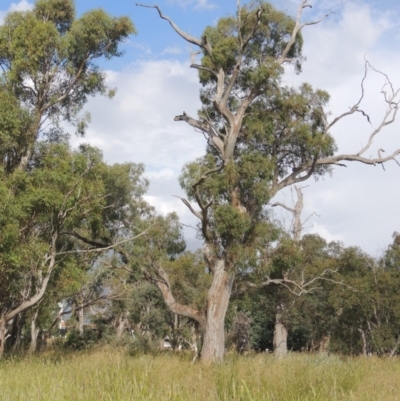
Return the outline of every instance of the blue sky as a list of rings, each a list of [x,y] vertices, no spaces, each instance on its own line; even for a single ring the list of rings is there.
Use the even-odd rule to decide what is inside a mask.
[[[126,64],[141,59],[173,57],[182,60],[189,51],[182,41],[170,28],[167,22],[159,20],[157,11],[136,6],[137,0],[76,0],[75,3],[78,16],[94,8],[101,8],[115,16],[127,15],[132,19],[138,32],[138,36],[132,37],[129,42],[122,47],[126,50],[123,60],[113,60],[103,64],[108,68],[123,69]],[[144,0],[139,2],[145,4],[158,4],[166,16],[170,16],[183,29],[199,37],[206,26],[214,23],[221,17],[235,13],[236,7],[236,0],[170,0],[148,1]],[[371,11],[377,15],[384,13],[400,14],[400,0],[370,0],[364,1],[360,0],[352,2],[348,0],[313,0],[308,3],[313,5],[313,9],[307,9],[305,13],[310,20],[316,19],[330,11],[335,12],[329,18],[334,21],[340,18],[341,10],[349,3],[360,4],[360,6],[367,4],[371,7]],[[299,1],[295,0],[270,0],[276,7],[287,12],[293,16],[296,12]],[[4,11],[14,8],[23,8],[29,4],[33,4],[33,0],[12,1],[6,0],[0,0],[0,10]],[[242,4],[249,1],[241,0]],[[182,53],[177,53],[178,49]]]
[[[160,20],[156,11],[135,6],[136,0],[76,0],[78,15],[88,10],[101,7],[114,16],[129,15],[139,32],[124,45],[125,55],[119,59],[101,64],[107,71],[109,85],[118,89],[115,99],[94,98],[89,101],[86,108],[92,115],[92,122],[85,140],[101,148],[107,161],[111,163],[129,161],[145,163],[151,185],[147,199],[163,213],[177,210],[183,223],[194,226],[196,222],[183,204],[171,195],[183,195],[176,178],[184,164],[203,154],[205,143],[204,138],[183,123],[174,123],[173,118],[184,111],[194,116],[199,106],[199,86],[196,73],[189,65],[191,48],[174,33],[166,21]],[[400,87],[400,0],[308,0],[313,7],[304,11],[304,20],[314,20],[330,11],[335,12],[320,24],[304,29],[303,34],[305,39],[304,54],[307,58],[300,76],[287,72],[285,82],[290,86],[306,81],[331,93],[329,109],[333,117],[344,112],[357,102],[360,95],[360,81],[364,73],[364,56],[377,68],[388,73],[396,87]],[[352,163],[345,169],[335,169],[333,176],[317,182],[309,181],[304,193],[305,201],[304,219],[315,212],[321,217],[314,217],[306,224],[307,232],[317,232],[329,240],[341,240],[347,245],[356,245],[377,256],[391,241],[392,232],[400,230],[400,168],[393,163],[387,165],[385,173],[380,166],[375,168]],[[199,37],[205,27],[216,22],[219,18],[235,11],[236,0],[151,0],[149,4],[156,4],[183,29]],[[332,131],[341,152],[356,153],[366,141],[371,128],[358,116],[342,122]],[[385,108],[380,93],[383,83],[382,76],[370,74],[366,86],[366,97],[362,107],[370,114],[374,126],[378,125]],[[400,120],[377,137],[371,155],[379,148],[384,148],[388,153],[400,147]],[[32,6],[33,0],[0,1],[0,20],[9,10],[23,10]],[[293,15],[300,0],[272,0],[277,7]],[[186,235],[191,248],[197,246],[194,229],[186,229]],[[279,194],[278,200],[292,203],[291,192],[287,190]],[[279,210],[276,216],[290,225],[290,218]],[[80,142],[73,138],[75,146]]]

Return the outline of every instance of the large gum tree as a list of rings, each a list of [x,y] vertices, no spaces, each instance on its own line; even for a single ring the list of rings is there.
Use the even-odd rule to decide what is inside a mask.
[[[173,30],[187,42],[197,47],[202,60],[196,63],[196,54],[193,54],[191,67],[198,70],[202,86],[201,95],[202,106],[196,118],[184,112],[174,119],[188,124],[207,138],[208,144],[205,156],[185,166],[180,181],[187,194],[187,199],[181,199],[199,221],[199,232],[204,242],[203,253],[206,264],[212,275],[205,311],[195,310],[179,303],[173,295],[166,271],[159,264],[154,266],[158,283],[167,303],[173,312],[187,316],[198,322],[204,333],[201,361],[205,363],[222,361],[225,349],[224,322],[232,291],[237,279],[256,269],[265,271],[266,283],[272,282],[268,276],[269,259],[266,252],[274,238],[274,231],[264,208],[276,193],[286,187],[329,172],[333,166],[342,166],[345,161],[352,161],[372,165],[381,164],[396,158],[400,149],[385,157],[368,158],[365,154],[378,133],[396,118],[400,94],[390,84],[382,91],[387,109],[378,127],[371,131],[364,146],[355,154],[339,154],[330,130],[340,120],[358,112],[368,117],[361,109],[362,99],[345,113],[329,121],[325,109],[330,96],[324,91],[315,89],[307,83],[295,89],[285,86],[281,80],[287,65],[301,71],[303,38],[301,32],[304,27],[321,22],[326,16],[317,21],[302,23],[302,12],[311,6],[307,0],[302,0],[295,18],[289,16],[263,1],[254,2],[238,7],[236,16],[222,17],[215,25],[206,28],[200,39],[183,31],[156,6],[143,6],[155,9],[161,18],[169,23]],[[284,282],[288,279],[283,277],[273,283]]]

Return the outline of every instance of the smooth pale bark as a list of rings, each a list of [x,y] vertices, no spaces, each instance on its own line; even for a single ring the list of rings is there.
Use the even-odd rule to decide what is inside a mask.
[[[128,327],[129,323],[128,319],[123,315],[121,315],[119,319],[119,323],[117,327],[117,331],[116,334],[117,338],[121,338],[126,328]]]
[[[400,334],[397,339],[395,347],[391,350],[390,355],[390,357],[392,357],[396,354],[398,349],[400,345]]]
[[[191,349],[193,350],[194,354],[192,361],[193,362],[195,362],[199,356],[199,351],[197,343],[198,339],[198,335],[196,327],[193,327],[192,332],[192,336],[191,341],[192,339]]]
[[[223,260],[217,260],[215,264],[212,283],[208,293],[207,302],[207,312],[204,339],[200,360],[204,363],[222,362],[225,351],[225,329],[224,325],[226,312],[228,307],[235,275],[224,270],[225,264]]]
[[[367,355],[367,343],[364,329],[358,328],[358,330],[360,333],[362,341],[363,348],[362,355],[366,357]]]
[[[83,307],[80,307],[80,308],[77,313],[78,313],[78,325],[79,335],[82,336],[84,335],[84,311]]]
[[[32,318],[31,323],[31,341],[28,353],[31,354],[35,353],[37,349],[37,341],[40,329],[36,325],[36,321],[38,313],[37,311]]]
[[[281,305],[277,309],[275,326],[273,342],[274,350],[274,355],[277,357],[284,357],[287,353],[287,342],[288,332],[285,324],[282,318]]]
[[[160,279],[156,279],[156,284],[160,290],[163,296],[164,301],[168,307],[173,313],[178,315],[187,317],[194,320],[199,324],[201,328],[204,328],[205,322],[204,314],[195,309],[177,302],[171,290],[171,286],[169,280],[168,274],[166,272],[162,267],[158,265],[152,266],[155,268]]]

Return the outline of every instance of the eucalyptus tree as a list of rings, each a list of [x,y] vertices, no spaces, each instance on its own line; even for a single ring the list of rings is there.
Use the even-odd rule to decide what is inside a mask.
[[[113,18],[100,9],[87,12],[76,19],[73,0],[37,0],[32,11],[24,12],[12,12],[7,15],[0,29],[0,44],[1,92],[17,120],[12,120],[11,112],[8,119],[12,130],[2,130],[2,141],[9,145],[2,148],[2,161],[6,171],[10,172],[17,168],[25,169],[32,158],[35,144],[46,123],[56,124],[63,120],[75,123],[78,133],[83,134],[88,121],[87,117],[79,118],[79,112],[89,97],[98,94],[112,94],[105,85],[105,75],[95,62],[102,57],[108,59],[122,55],[119,49],[120,42],[136,31],[128,17]]]
[[[399,267],[398,262],[393,265],[397,244],[393,242],[379,261],[375,259],[356,248],[349,248],[344,251],[339,260],[339,271],[353,289],[353,291],[339,292],[336,288],[336,292],[331,291],[331,303],[341,312],[338,318],[333,337],[337,349],[346,353],[366,355],[371,352],[381,355],[396,355],[400,346],[400,299],[398,290],[400,281]]]
[[[198,70],[202,88],[200,96],[202,105],[197,118],[184,113],[175,117],[175,121],[182,121],[204,134],[208,140],[207,155],[185,166],[181,178],[181,184],[189,197],[182,200],[199,221],[199,232],[204,241],[203,255],[213,278],[208,294],[206,314],[172,303],[172,310],[190,317],[204,325],[205,332],[201,360],[206,363],[223,360],[224,351],[224,321],[235,278],[268,263],[264,253],[275,236],[264,207],[277,192],[286,187],[329,172],[333,166],[341,166],[346,161],[360,162],[369,165],[381,164],[394,159],[400,152],[400,148],[386,157],[369,158],[365,154],[382,128],[393,122],[398,111],[399,93],[390,86],[383,94],[388,108],[378,128],[372,130],[364,146],[355,154],[338,154],[330,129],[340,120],[356,113],[365,113],[360,106],[363,98],[346,112],[329,122],[325,110],[329,97],[325,91],[313,89],[311,85],[304,84],[298,88],[290,88],[282,84],[282,77],[286,66],[292,66],[297,72],[301,71],[303,38],[301,32],[303,28],[322,21],[302,22],[303,10],[311,6],[307,0],[302,0],[295,20],[264,1],[252,2],[238,8],[236,16],[223,17],[214,25],[206,28],[200,39],[183,31],[156,6],[144,6],[156,9],[160,17],[168,22],[174,31],[187,42],[197,47],[202,58],[199,64],[194,53],[191,67]],[[166,296],[172,298],[169,291]]]
[[[105,74],[95,62],[100,59],[120,56],[120,42],[136,31],[128,17],[113,18],[101,10],[93,10],[76,19],[73,0],[38,0],[31,11],[8,13],[0,30],[0,98],[2,105],[0,112],[0,210],[0,275],[1,279],[0,304],[0,356],[3,352],[11,323],[21,313],[38,304],[45,294],[49,282],[57,269],[79,263],[76,256],[91,249],[107,249],[115,238],[104,222],[112,218],[111,212],[122,205],[108,202],[107,183],[109,175],[99,150],[84,145],[75,151],[71,149],[60,127],[61,121],[68,121],[76,125],[77,133],[84,134],[89,116],[79,117],[79,113],[89,96],[112,94],[105,85]]]

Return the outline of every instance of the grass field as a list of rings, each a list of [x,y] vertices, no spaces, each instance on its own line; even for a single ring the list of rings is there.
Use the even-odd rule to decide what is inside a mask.
[[[254,400],[282,401],[321,400],[400,401],[400,359],[353,358],[341,358],[333,356],[299,355],[291,355],[281,360],[275,360],[271,355],[259,355],[248,357],[229,356],[223,365],[205,367],[198,363],[192,364],[189,356],[172,354],[154,356],[146,355],[133,357],[117,351],[103,350],[90,353],[83,353],[67,355],[55,354],[19,360],[7,360],[0,362],[0,401],[35,401],[124,400],[182,400],[186,401],[205,400],[247,401]]]

